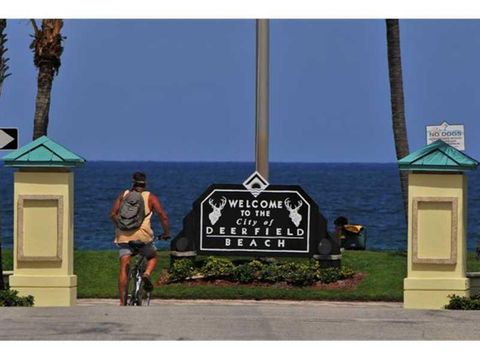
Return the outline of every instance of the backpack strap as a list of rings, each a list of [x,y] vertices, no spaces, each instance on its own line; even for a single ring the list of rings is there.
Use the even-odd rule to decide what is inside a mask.
[[[145,191],[143,192],[142,193],[142,197],[143,195],[143,193],[149,193],[148,194],[147,199],[144,198],[144,201],[146,201],[146,205],[148,208],[148,202],[150,194],[150,192],[146,191]],[[151,210],[148,213],[146,212],[145,218],[149,216],[153,211],[152,209],[148,209]]]

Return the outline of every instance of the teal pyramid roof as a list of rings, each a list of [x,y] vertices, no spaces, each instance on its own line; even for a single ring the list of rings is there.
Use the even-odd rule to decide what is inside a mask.
[[[85,159],[75,154],[61,145],[57,144],[46,136],[43,136],[17,150],[3,157],[4,162],[6,167],[70,167],[83,166]]]
[[[478,165],[478,161],[470,157],[441,140],[438,140],[418,150],[399,160],[398,162],[400,170],[446,171],[456,171],[475,170]]]

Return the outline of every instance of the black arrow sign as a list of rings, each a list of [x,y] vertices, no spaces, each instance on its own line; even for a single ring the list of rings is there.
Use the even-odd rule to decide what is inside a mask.
[[[0,150],[14,150],[18,149],[18,128],[0,128]]]

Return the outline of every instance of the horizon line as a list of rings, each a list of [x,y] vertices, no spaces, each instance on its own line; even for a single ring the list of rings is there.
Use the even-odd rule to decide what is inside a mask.
[[[137,162],[147,162],[170,163],[236,163],[251,164],[255,164],[255,161],[233,160],[97,160],[99,159],[91,160],[86,159],[86,162],[116,162],[120,163]],[[269,164],[396,164],[396,161],[391,162],[369,161],[371,162],[359,161],[298,161],[270,161]]]

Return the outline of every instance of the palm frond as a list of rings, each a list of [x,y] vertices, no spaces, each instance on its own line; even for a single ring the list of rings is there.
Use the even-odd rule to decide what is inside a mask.
[[[34,63],[37,68],[44,65],[49,66],[57,75],[61,64],[61,56],[63,52],[62,42],[66,38],[60,33],[63,26],[63,19],[43,19],[42,22],[41,29],[37,27],[35,20],[31,20],[33,29],[34,29],[33,40],[30,46],[34,54]]]

